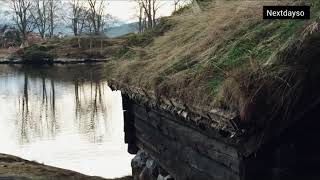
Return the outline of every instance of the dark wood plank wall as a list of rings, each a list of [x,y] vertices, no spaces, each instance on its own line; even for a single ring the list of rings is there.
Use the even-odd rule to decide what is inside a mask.
[[[165,114],[159,111],[153,110],[137,104],[133,104],[131,111],[133,111],[135,132],[136,139],[135,141],[138,147],[144,150],[152,156],[156,160],[171,174],[178,180],[240,180],[241,173],[240,168],[240,159],[237,150],[231,146],[223,143],[202,133],[196,129],[184,125],[177,119],[169,113]]]

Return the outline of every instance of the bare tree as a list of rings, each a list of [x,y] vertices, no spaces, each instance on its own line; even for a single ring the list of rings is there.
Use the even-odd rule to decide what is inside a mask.
[[[86,9],[82,8],[83,9],[80,9],[79,21],[78,22],[78,34],[80,35],[86,32],[92,32],[92,30],[88,30],[88,29],[92,29],[91,25],[89,24],[91,24],[89,18],[89,14],[90,14]]]
[[[99,34],[103,31],[103,27],[105,22],[104,23],[105,13],[106,0],[87,0],[87,1],[89,5],[89,9],[90,13],[89,15],[89,19],[91,22],[91,23],[93,30],[94,34],[98,35]]]
[[[31,9],[32,14],[31,15],[33,19],[35,27],[36,27],[42,39],[43,37],[44,39],[47,30],[48,28],[47,7],[48,2],[45,0],[34,0],[33,2],[32,11]]]
[[[139,20],[138,23],[138,32],[141,33],[142,33],[144,28],[143,25],[144,13],[145,15],[144,10],[144,9],[141,1],[138,1],[138,12],[139,12],[138,16],[137,16]]]
[[[173,0],[174,2],[174,11],[177,11],[179,7],[179,5],[182,0]]]
[[[140,9],[139,7],[140,12],[143,8],[144,13],[143,13],[146,18],[147,28],[153,28],[156,24],[157,12],[160,6],[159,4],[160,0],[135,0],[138,2]],[[142,18],[140,17],[143,17],[141,11],[140,13],[139,20],[140,26],[142,23]],[[141,23],[140,21],[141,19]]]
[[[68,26],[67,27],[71,28],[72,32],[73,32],[74,36],[78,36],[85,32],[86,30],[91,29],[88,27],[92,26],[90,24],[89,16],[90,12],[85,8],[85,5],[83,0],[69,0],[68,6],[69,4],[70,9],[69,13],[66,13],[62,19],[63,19]]]
[[[54,29],[56,28],[58,20],[58,8],[59,0],[30,0],[32,5],[30,11],[33,21],[35,27],[38,31],[41,37],[44,38],[47,33],[50,38],[52,38],[54,34]]]
[[[23,47],[28,46],[27,36],[28,34],[32,29],[32,24],[30,20],[31,16],[30,10],[31,6],[31,0],[11,0],[11,7],[14,12],[14,20],[21,34],[22,38],[22,42],[21,46]]]
[[[156,24],[156,16],[157,12],[160,7],[159,2],[159,0],[152,0],[152,14],[153,28]]]
[[[57,13],[59,2],[59,0],[47,0],[48,2],[48,15],[49,27],[48,25],[49,33],[49,37],[52,38],[54,34],[54,31],[56,27],[57,23],[57,21],[56,21],[58,17]]]
[[[83,14],[84,9],[83,2],[82,0],[71,0],[70,4],[71,4],[72,13],[71,18],[72,23],[71,27],[75,36],[78,36],[82,30],[82,29],[84,25],[84,19],[87,17],[84,17],[84,12]]]

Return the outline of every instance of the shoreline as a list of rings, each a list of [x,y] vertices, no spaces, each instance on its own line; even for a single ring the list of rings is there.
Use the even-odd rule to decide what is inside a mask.
[[[80,64],[85,63],[83,64],[96,63],[106,63],[110,61],[107,59],[84,59],[66,58],[56,58],[58,59],[54,59],[52,63],[42,63],[45,64]],[[0,64],[34,64],[32,63],[27,63],[21,59],[12,60],[5,58],[0,58]]]
[[[0,179],[24,180],[31,180],[35,179],[40,180],[46,180],[50,179],[52,180],[56,179],[73,180],[111,180],[113,179],[108,179],[100,177],[95,176],[91,176],[85,175],[75,171],[64,169],[43,164],[33,161],[26,160],[16,156],[5,154],[0,154]],[[118,178],[112,180],[132,180],[132,177],[124,177],[122,178]]]

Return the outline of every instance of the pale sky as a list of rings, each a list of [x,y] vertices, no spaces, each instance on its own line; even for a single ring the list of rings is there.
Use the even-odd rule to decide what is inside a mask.
[[[137,20],[137,3],[132,0],[107,0],[108,2],[107,8],[106,8],[108,13],[117,18],[122,22],[136,22]],[[158,12],[158,16],[169,16],[172,12],[174,8],[173,5],[173,0],[159,0],[159,5],[161,6]],[[8,3],[7,5],[8,0],[0,0],[0,11],[4,11],[9,8],[8,7]],[[67,0],[62,1],[67,2]],[[5,17],[0,17],[0,18],[4,18]]]
[[[132,22],[137,21],[137,3],[131,0],[109,0],[109,4],[107,8],[107,11],[112,15],[118,18],[122,21],[128,22]],[[161,6],[158,13],[159,16],[169,16],[172,12],[174,8],[173,5],[173,1],[171,0],[163,0],[159,1],[159,3],[160,7]]]

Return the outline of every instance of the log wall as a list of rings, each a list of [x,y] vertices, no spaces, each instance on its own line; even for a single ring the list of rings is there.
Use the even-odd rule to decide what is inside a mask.
[[[137,149],[132,145],[135,144],[140,149],[142,149],[159,162],[159,164],[177,180],[241,180],[241,171],[240,158],[236,149],[232,146],[221,142],[203,133],[201,129],[192,126],[188,126],[179,119],[170,113],[149,108],[124,98],[125,114],[125,121],[126,141],[129,145],[129,152],[135,153]]]

